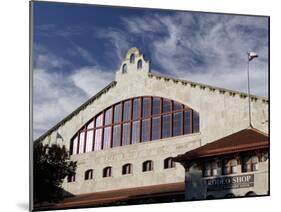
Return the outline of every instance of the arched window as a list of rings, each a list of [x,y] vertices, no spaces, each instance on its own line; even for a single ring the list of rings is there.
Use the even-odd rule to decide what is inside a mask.
[[[152,171],[153,169],[153,162],[150,160],[143,162],[142,172],[143,170],[143,172]]]
[[[175,167],[175,163],[172,158],[173,157],[168,157],[170,158],[166,158],[164,161],[164,169],[174,168]]]
[[[135,61],[135,55],[133,54],[131,54],[130,59],[130,63],[134,63]]]
[[[87,180],[93,179],[93,171],[94,170],[90,169],[86,171],[85,174],[84,179]]]
[[[75,174],[71,174],[67,176],[67,182],[75,182]]]
[[[257,171],[258,169],[258,157],[253,155],[254,156],[244,156],[242,159],[242,172],[248,172]]]
[[[125,175],[133,173],[132,172],[132,164],[126,164],[122,166],[122,175]]]
[[[142,69],[142,60],[140,60],[142,59],[138,60],[137,65],[137,69]]]
[[[223,173],[224,175],[233,174],[237,173],[237,160],[235,159],[227,159],[223,160]]]
[[[109,177],[113,176],[112,175],[112,167],[108,166],[110,167],[105,167],[103,170],[103,176],[104,178]]]
[[[124,64],[122,67],[122,73],[127,73],[127,64]]]
[[[207,177],[214,176],[218,175],[218,161],[214,160],[208,160],[210,161],[205,161],[203,165],[203,177]]]
[[[172,137],[190,134],[199,131],[199,114],[187,106],[172,100],[160,97],[142,96],[123,100],[108,107],[90,119],[85,125],[81,127],[71,140],[70,145],[70,151],[72,155],[122,146]]]

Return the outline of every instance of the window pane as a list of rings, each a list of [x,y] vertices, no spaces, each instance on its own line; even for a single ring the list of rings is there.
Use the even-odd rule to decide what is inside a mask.
[[[258,171],[258,163],[253,163],[253,171]]]
[[[157,118],[153,118],[152,121],[152,140],[160,139],[160,117],[155,117]]]
[[[153,115],[157,115],[160,114],[160,98],[153,98],[153,104],[152,113]]]
[[[116,105],[115,104],[114,111],[114,123],[118,123],[121,122],[121,104],[120,103]]]
[[[130,142],[130,123],[127,123],[123,124],[122,140],[122,146],[124,145],[128,145]]]
[[[78,140],[78,136],[76,136],[73,141],[72,154],[75,154],[73,155],[77,154]]]
[[[113,147],[121,146],[120,145],[120,140],[121,132],[120,128],[121,129],[120,125],[115,125],[113,129]]]
[[[112,108],[109,108],[105,113],[105,125],[107,125],[112,123]]]
[[[99,127],[103,125],[103,113],[101,113],[96,119],[96,127]]]
[[[133,100],[133,119],[139,119],[140,117],[140,100],[141,99],[137,98]]]
[[[188,134],[191,133],[190,122],[190,111],[185,111],[184,114],[184,134]]]
[[[143,109],[142,113],[142,117],[145,118],[149,117],[151,114],[151,98],[147,97],[143,98],[143,106],[142,111]]]
[[[93,120],[87,125],[87,129],[91,129],[94,128],[94,120]]]
[[[101,146],[102,134],[102,129],[96,129],[95,132],[95,140],[94,149],[95,151],[100,150],[101,150]]]
[[[170,112],[171,110],[171,104],[170,100],[164,99],[163,100],[162,113]]]
[[[146,119],[142,121],[142,136],[141,141],[144,142],[149,141],[150,139],[150,128],[151,130],[150,125],[150,119]]]
[[[105,149],[110,148],[111,132],[111,127],[107,127],[105,128],[104,129],[104,138],[103,143],[104,141],[103,145],[103,149]]]
[[[125,102],[124,105],[123,117],[123,121],[127,121],[131,119],[131,101],[129,100]]]
[[[193,131],[194,133],[199,132],[199,114],[197,112],[193,111]]]
[[[139,60],[137,64],[137,69],[141,69],[142,67],[142,60]]]
[[[173,111],[181,110],[183,108],[182,104],[175,102],[173,102]]]
[[[173,136],[176,136],[181,135],[182,118],[182,112],[176,112],[178,113],[174,113],[173,116]]]
[[[91,130],[89,131],[87,131],[86,140],[86,152],[88,152],[92,151],[93,145],[93,132],[95,131]]]
[[[171,135],[170,130],[170,126],[171,116],[169,115],[165,115],[163,116],[162,125],[162,138],[170,137]]]
[[[138,143],[139,143],[140,137],[140,121],[135,121],[134,123],[133,121],[132,132],[132,142],[133,144]]]
[[[80,137],[79,140],[80,138],[79,143],[79,153],[83,153],[84,151],[85,136],[85,132],[81,132],[80,135]]]

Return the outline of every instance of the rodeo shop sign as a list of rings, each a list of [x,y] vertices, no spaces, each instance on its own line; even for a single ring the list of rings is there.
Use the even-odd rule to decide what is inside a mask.
[[[254,186],[254,175],[252,174],[248,175],[243,175],[227,177],[223,177],[211,179],[207,179],[206,182],[207,186],[207,190],[210,191],[218,190],[231,189],[239,188],[252,187]]]

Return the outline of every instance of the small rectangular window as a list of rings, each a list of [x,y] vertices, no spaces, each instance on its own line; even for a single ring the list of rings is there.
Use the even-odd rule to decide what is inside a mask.
[[[95,140],[94,149],[95,151],[100,150],[101,150],[102,142],[101,144],[102,140],[102,130],[104,129],[96,129],[95,132]]]
[[[105,125],[106,125],[112,124],[112,108],[110,108],[106,110],[105,115]]]
[[[124,104],[123,117],[123,121],[127,121],[131,119],[131,100],[127,100]]]
[[[74,155],[77,154],[78,144],[78,136],[76,136],[73,140],[72,154]]]
[[[133,144],[138,143],[139,143],[140,137],[140,121],[134,121],[132,127],[132,142]]]
[[[130,144],[130,123],[127,123],[123,124],[122,139],[122,146]]]
[[[133,101],[133,119],[135,120],[140,118],[140,98],[135,98]]]
[[[151,114],[151,98],[149,97],[144,97],[143,100],[142,105],[143,103],[142,110],[142,118],[146,118],[150,116]]]
[[[121,103],[120,103],[114,106],[114,123],[120,123],[121,121]]]
[[[199,132],[199,125],[200,127],[199,118],[199,114],[197,112],[193,111],[193,133]]]
[[[85,132],[80,132],[79,143],[79,153],[83,153],[84,151],[85,137]]]
[[[88,152],[92,151],[93,147],[93,132],[94,132],[93,130],[89,130],[88,132],[87,130],[87,134],[86,137],[87,135],[86,140],[86,152]]]
[[[160,123],[160,117],[156,117],[152,119],[152,140],[155,140],[160,139],[161,134],[160,133],[160,126],[161,128]]]
[[[152,112],[153,115],[159,115],[160,113],[160,98],[156,98],[154,97],[153,99]]]
[[[178,113],[173,113],[173,136],[177,136],[182,134],[181,129],[182,131],[182,112],[176,112]]]
[[[143,142],[150,141],[150,129],[151,131],[150,123],[150,119],[146,119],[142,121],[142,125],[141,140]]]
[[[101,113],[96,119],[96,127],[99,127],[103,125],[103,113]]]
[[[162,138],[166,138],[171,136],[171,115],[163,115],[162,126]]]
[[[184,134],[190,134],[191,132],[190,117],[190,115],[191,111],[189,110],[190,111],[185,111],[184,114]]]
[[[103,143],[103,149],[107,149],[110,148],[111,144],[111,127],[105,127],[104,129],[103,138],[104,136]]]
[[[115,147],[120,146],[121,130],[121,126],[119,125],[115,125],[113,129],[113,147]]]
[[[166,99],[163,99],[162,109],[162,113],[166,113],[171,111],[171,101]]]

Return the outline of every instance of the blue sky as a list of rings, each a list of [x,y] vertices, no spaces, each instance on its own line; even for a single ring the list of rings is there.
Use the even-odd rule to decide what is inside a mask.
[[[115,72],[119,67],[128,49],[135,46],[139,48],[146,58],[152,61],[152,71],[166,75],[216,86],[245,92],[247,88],[246,79],[247,58],[246,51],[256,51],[259,57],[251,62],[251,84],[252,94],[268,97],[268,19],[264,17],[243,16],[161,10],[153,10],[134,8],[108,7],[93,5],[87,5],[41,2],[34,2],[34,47],[33,51],[34,83],[34,138],[38,137],[113,80],[115,76]]]

